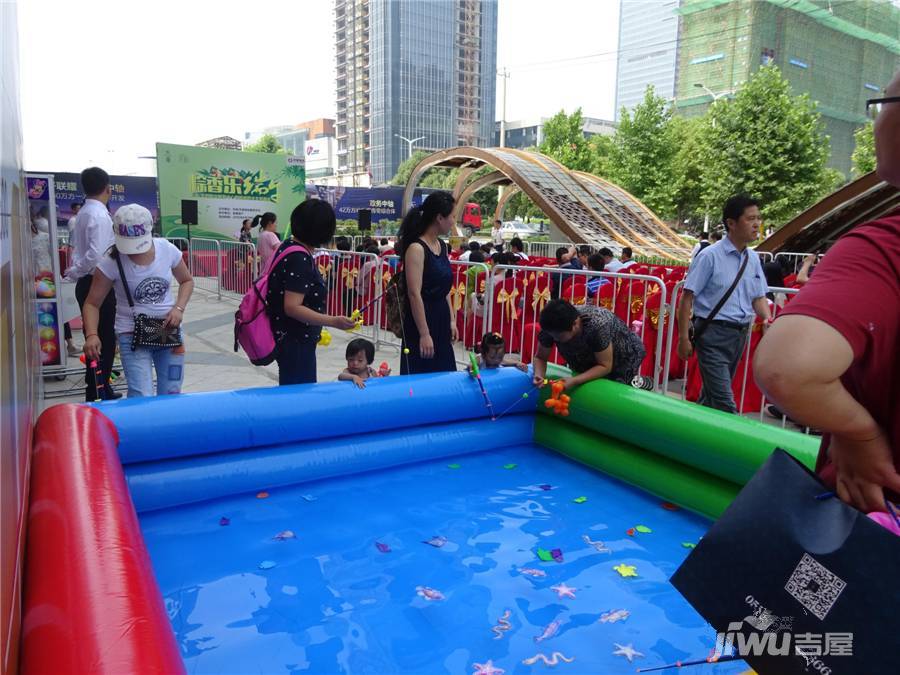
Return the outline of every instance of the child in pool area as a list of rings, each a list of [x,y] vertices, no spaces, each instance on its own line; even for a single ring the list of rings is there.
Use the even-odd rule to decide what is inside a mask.
[[[492,369],[506,367],[514,367],[526,373],[528,368],[525,364],[514,359],[506,359],[504,339],[499,333],[492,332],[484,335],[481,342],[477,361],[480,369]]]
[[[359,389],[364,389],[366,380],[370,378],[387,377],[391,371],[385,362],[378,371],[372,367],[375,354],[375,348],[373,343],[363,338],[355,338],[348,343],[345,354],[347,362],[347,368],[338,375],[338,381],[352,381]]]

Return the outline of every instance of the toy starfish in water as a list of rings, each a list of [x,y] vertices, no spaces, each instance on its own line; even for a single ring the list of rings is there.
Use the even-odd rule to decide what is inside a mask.
[[[636,570],[636,566],[632,565],[620,564],[613,567],[622,577],[637,577],[638,575]]]
[[[495,668],[493,665],[492,660],[488,660],[485,664],[475,663],[473,665],[474,669],[473,675],[502,675],[506,671],[503,669]]]
[[[614,642],[614,646],[617,648],[613,653],[613,655],[617,655],[624,656],[631,663],[635,657],[643,657],[644,655],[634,649],[632,643],[624,646]]]
[[[551,590],[555,591],[559,598],[568,597],[574,599],[575,595],[576,588],[570,587],[564,583],[552,586],[551,585]]]

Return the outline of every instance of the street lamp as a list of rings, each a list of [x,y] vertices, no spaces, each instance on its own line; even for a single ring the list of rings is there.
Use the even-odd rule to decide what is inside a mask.
[[[699,88],[703,90],[712,98],[714,102],[721,98],[728,96],[732,92],[728,91],[716,94],[702,83],[696,83],[692,86]]]
[[[413,150],[413,145],[417,142],[425,139],[425,137],[420,137],[413,139],[409,139],[404,136],[395,133],[394,136],[400,138],[408,144],[408,158],[410,158],[412,154]]]

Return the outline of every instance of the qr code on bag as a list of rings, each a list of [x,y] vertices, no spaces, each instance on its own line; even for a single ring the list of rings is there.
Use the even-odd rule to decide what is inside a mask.
[[[805,552],[784,587],[799,603],[822,621],[831,609],[846,586],[845,582]]]

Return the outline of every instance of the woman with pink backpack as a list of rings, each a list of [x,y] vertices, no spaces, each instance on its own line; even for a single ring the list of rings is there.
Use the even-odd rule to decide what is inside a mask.
[[[313,260],[312,252],[332,240],[336,226],[335,214],[329,203],[316,199],[308,199],[295,208],[290,219],[292,237],[282,243],[274,253],[268,271],[268,286],[266,294],[267,311],[276,345],[275,358],[279,367],[279,385],[316,383],[316,348],[323,326],[349,331],[356,325],[353,319],[343,316],[333,316],[325,313],[327,292],[325,282]]]

